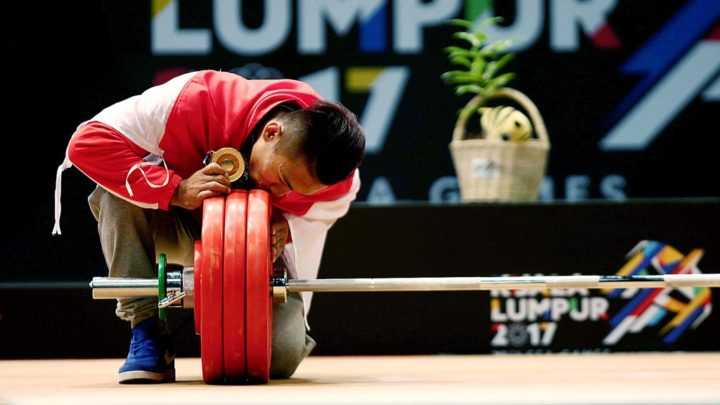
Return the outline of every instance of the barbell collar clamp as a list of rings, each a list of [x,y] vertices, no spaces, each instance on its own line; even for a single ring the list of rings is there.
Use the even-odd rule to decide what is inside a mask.
[[[287,303],[287,284],[288,282],[286,274],[284,273],[276,275],[271,278],[271,289],[274,303]]]
[[[178,291],[168,292],[168,296],[158,302],[158,309],[162,309],[171,307],[176,308],[182,307],[180,302],[185,298],[187,294],[183,292]]]

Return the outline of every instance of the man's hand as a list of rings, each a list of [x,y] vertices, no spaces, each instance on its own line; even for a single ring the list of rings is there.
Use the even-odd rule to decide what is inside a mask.
[[[273,263],[280,256],[287,242],[289,233],[289,226],[287,221],[284,216],[278,214],[273,216],[271,226],[271,235],[272,253]]]
[[[196,172],[188,178],[183,180],[176,189],[171,201],[171,205],[178,206],[185,209],[192,210],[200,207],[204,199],[215,196],[229,193],[230,189],[230,182],[226,172],[218,163],[211,163]]]

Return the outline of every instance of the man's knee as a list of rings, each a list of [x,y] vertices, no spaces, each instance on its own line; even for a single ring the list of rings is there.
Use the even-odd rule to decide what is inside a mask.
[[[298,292],[288,295],[288,301],[283,304],[276,304],[273,310],[273,328],[271,374],[272,378],[289,378],[295,371],[303,359],[307,356],[314,345],[314,341],[306,335],[303,301]]]
[[[305,356],[305,342],[304,335],[297,337],[300,339],[283,339],[282,344],[277,345],[273,343],[271,367],[271,377],[275,379],[283,379],[290,378],[294,373]]]

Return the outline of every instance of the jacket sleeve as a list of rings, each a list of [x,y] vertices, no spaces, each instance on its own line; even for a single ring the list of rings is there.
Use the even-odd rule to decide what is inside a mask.
[[[111,126],[97,121],[92,121],[81,126],[72,137],[68,146],[68,157],[71,163],[84,174],[99,185],[113,194],[141,207],[167,210],[175,189],[182,179],[160,161],[152,154],[135,144]]]
[[[317,277],[327,233],[334,223],[348,212],[350,205],[355,199],[360,187],[359,170],[355,170],[352,185],[346,194],[335,200],[315,203],[305,215],[299,216],[285,214],[290,230],[292,242],[285,247],[283,255],[287,265],[290,278],[313,279]],[[305,308],[305,314],[309,313],[312,292],[302,292]]]
[[[168,169],[162,157],[164,153],[160,146],[172,111],[183,90],[196,74],[192,72],[174,78],[163,84],[149,88],[141,94],[129,98],[107,107],[89,121],[81,125],[72,137],[67,149],[67,160],[100,186],[119,197],[144,208],[168,209],[174,191],[182,179],[172,171]]]

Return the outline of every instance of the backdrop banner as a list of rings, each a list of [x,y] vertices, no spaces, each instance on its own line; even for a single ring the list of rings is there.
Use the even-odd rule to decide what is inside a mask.
[[[77,99],[101,91],[91,102],[71,99],[62,107],[83,120],[91,117],[108,103],[118,101],[188,71],[210,68],[234,72],[252,78],[290,78],[308,81],[326,98],[342,102],[356,112],[367,133],[368,156],[363,166],[360,199],[385,204],[400,200],[458,201],[458,186],[448,147],[458,111],[470,98],[455,96],[452,88],[440,79],[441,73],[452,68],[443,49],[458,43],[447,20],[458,17],[478,21],[493,14],[504,18],[501,24],[487,28],[490,40],[509,38],[516,57],[505,69],[518,75],[509,85],[528,95],[537,105],[547,125],[552,147],[541,192],[541,200],[562,199],[573,201],[598,198],[616,200],[632,198],[718,195],[720,183],[702,175],[715,171],[714,123],[720,109],[720,3],[715,0],[664,1],[649,5],[639,1],[575,0],[430,0],[426,1],[236,0],[205,2],[174,0],[154,0],[150,2],[104,2],[83,12],[90,15],[92,27],[69,45],[98,55],[91,58],[70,59],[69,64],[82,64],[88,76],[103,83],[99,86],[88,81],[75,82]],[[58,150],[51,152],[58,164],[69,133],[56,132]],[[70,132],[81,121],[67,123]],[[90,24],[76,17],[81,28]]]

